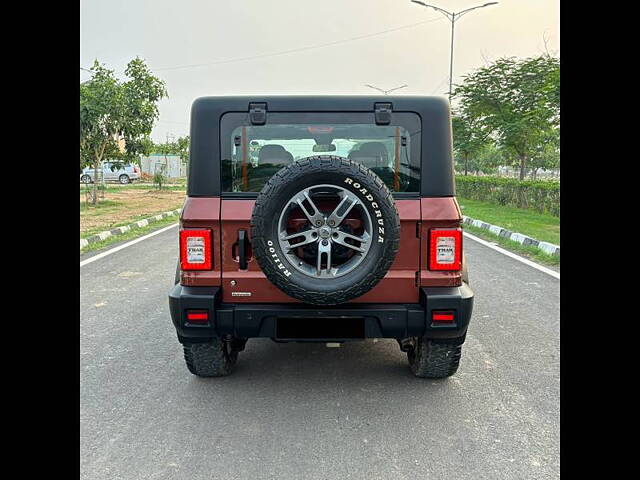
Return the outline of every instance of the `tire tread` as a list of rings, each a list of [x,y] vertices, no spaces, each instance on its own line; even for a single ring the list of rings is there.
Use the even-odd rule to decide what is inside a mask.
[[[364,166],[347,158],[335,156],[315,156],[301,159],[280,170],[267,181],[256,201],[253,212],[251,224],[252,243],[257,261],[262,270],[270,281],[287,294],[306,303],[321,305],[333,305],[343,303],[362,295],[372,289],[385,275],[395,259],[399,247],[400,223],[392,193],[376,174]],[[268,219],[264,213],[266,205],[276,200],[275,196],[280,185],[308,175],[312,173],[334,171],[338,174],[347,174],[367,187],[374,185],[378,190],[377,195],[381,208],[395,213],[395,215],[387,215],[388,220],[392,220],[391,225],[386,225],[390,240],[376,268],[358,282],[341,291],[321,292],[307,289],[298,284],[286,281],[278,271],[274,263],[264,260],[267,256],[264,234]]]
[[[408,353],[408,357],[411,370],[417,377],[437,379],[438,378],[445,378],[455,374],[458,369],[462,351],[462,345],[440,344],[422,338],[417,340],[414,353]]]
[[[192,374],[203,377],[215,377],[226,376],[232,373],[237,357],[237,351],[227,356],[223,340],[217,338],[212,341],[207,343],[187,343],[183,344],[184,356],[187,367]]]

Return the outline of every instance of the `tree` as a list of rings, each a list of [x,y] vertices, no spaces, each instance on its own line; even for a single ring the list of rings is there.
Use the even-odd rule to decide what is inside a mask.
[[[98,169],[102,161],[108,158],[112,158],[121,160],[134,158],[149,151],[150,143],[148,139],[155,121],[159,115],[157,102],[168,95],[163,81],[152,75],[145,62],[138,58],[130,61],[124,71],[128,81],[120,81],[114,76],[114,72],[95,60],[91,69],[93,77],[80,85],[80,157],[81,165],[93,164],[94,170],[94,191],[92,203],[97,203],[96,191],[97,187]],[[118,140],[124,140],[125,144],[124,152],[119,152]]]
[[[152,140],[149,136],[140,136],[142,137],[130,139],[126,144],[130,147],[118,155],[115,155],[114,158],[122,162],[133,163],[137,163],[140,167],[140,157],[150,155],[154,148],[154,144]]]
[[[474,171],[476,175],[480,172],[487,174],[496,172],[496,167],[504,164],[505,158],[504,151],[491,142],[486,143],[477,151],[469,165],[470,170]]]
[[[94,168],[94,184],[92,201],[94,205],[97,201],[97,192],[98,170],[100,163],[106,156],[115,154],[118,150],[116,140],[121,127],[123,115],[121,93],[112,71],[107,69],[95,61],[92,69],[93,77],[80,85],[80,154],[81,164],[92,164]]]
[[[452,116],[453,138],[453,145],[454,151],[460,159],[465,176],[467,175],[470,168],[469,162],[487,143],[489,132],[472,117],[462,114],[455,114]]]
[[[189,135],[184,137],[179,137],[176,141],[176,153],[180,158],[182,162],[187,164],[187,170],[189,163],[189,153],[190,139]]]
[[[494,135],[499,146],[517,157],[520,170],[520,179],[524,179],[525,173],[529,162],[559,123],[560,80],[558,59],[546,54],[541,56],[520,60],[513,58],[503,58],[464,77],[462,85],[457,86],[454,92],[454,98],[458,100],[460,111]]]
[[[553,130],[545,133],[547,133],[543,140],[538,146],[532,156],[531,161],[531,175],[534,180],[537,175],[537,171],[541,168],[545,170],[559,168],[560,164],[560,143],[559,130]]]

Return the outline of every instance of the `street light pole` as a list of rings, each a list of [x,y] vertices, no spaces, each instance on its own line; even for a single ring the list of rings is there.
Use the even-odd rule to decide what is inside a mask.
[[[450,12],[435,6],[427,4],[419,0],[411,0],[411,2],[436,10],[445,16],[451,23],[451,36],[450,59],[449,91],[448,94],[450,103],[451,102],[452,88],[453,57],[454,45],[454,34],[455,22],[461,18],[465,14],[473,10],[497,4],[499,2],[491,2],[478,6],[466,9],[459,12]]]
[[[452,86],[452,82],[453,62],[454,40],[454,36],[455,18],[456,14],[452,12],[451,29],[451,35],[450,58],[450,65],[449,84],[449,88],[448,93],[449,101],[451,104]]]

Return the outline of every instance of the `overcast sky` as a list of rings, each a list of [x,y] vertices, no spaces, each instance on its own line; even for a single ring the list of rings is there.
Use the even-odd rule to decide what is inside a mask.
[[[376,92],[363,85],[367,83],[386,89],[408,83],[396,94],[423,95],[444,95],[448,87],[450,35],[451,23],[436,11],[402,0],[81,0],[80,49],[80,66],[87,68],[97,59],[116,71],[122,71],[129,60],[136,56],[144,58],[154,73],[166,81],[169,97],[160,103],[160,118],[152,135],[155,141],[164,140],[167,134],[179,136],[188,134],[189,109],[193,99],[205,95],[246,94],[371,94]],[[470,71],[503,56],[526,57],[542,53],[546,46],[551,53],[559,53],[559,0],[502,0],[499,4],[471,12],[456,22],[454,54],[454,82]],[[483,4],[485,0],[439,0],[434,4],[451,12]],[[90,75],[81,71],[81,82]]]

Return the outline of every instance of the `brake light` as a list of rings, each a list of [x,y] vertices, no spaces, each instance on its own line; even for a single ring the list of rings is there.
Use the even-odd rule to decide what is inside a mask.
[[[212,267],[212,234],[211,229],[184,229],[180,231],[180,252],[181,270],[210,270]]]
[[[187,321],[190,323],[206,323],[209,322],[208,311],[204,310],[187,310]]]
[[[431,229],[429,241],[429,270],[458,271],[461,269],[462,247],[462,231],[459,227],[452,229]]]
[[[432,323],[453,323],[455,319],[455,315],[454,311],[450,310],[433,310],[432,313]]]

